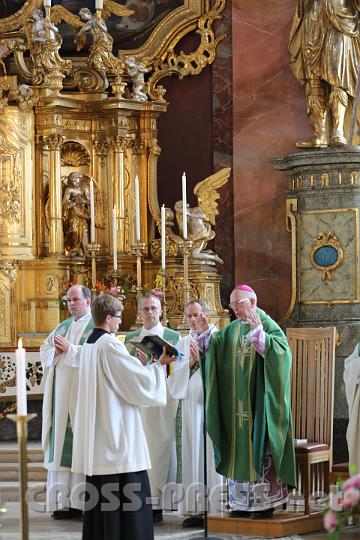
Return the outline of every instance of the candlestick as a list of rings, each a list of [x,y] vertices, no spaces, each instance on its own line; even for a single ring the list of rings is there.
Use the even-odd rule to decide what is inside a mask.
[[[113,210],[113,262],[114,270],[117,270],[117,224],[116,207],[114,207]]]
[[[137,272],[136,270],[137,280],[136,290],[137,306],[137,315],[136,319],[134,323],[130,329],[134,330],[142,326],[142,320],[140,316],[138,306],[139,308],[139,302],[141,298],[143,293],[142,284],[142,273],[141,266],[142,252],[146,249],[146,244],[141,242],[136,242],[131,246],[133,252],[136,256],[136,264]]]
[[[139,185],[139,179],[137,175],[136,174],[135,181],[135,208],[136,228],[136,242],[140,242],[140,206]]]
[[[90,243],[87,247],[91,257],[91,275],[92,289],[93,298],[95,298],[97,294],[96,283],[97,279],[96,278],[97,269],[96,271],[96,255],[100,250],[100,244]]]
[[[166,206],[162,205],[161,210],[161,266],[164,271],[165,267],[166,247],[166,241],[165,220],[165,207]]]
[[[102,10],[103,8],[103,0],[95,0],[95,9],[98,10]]]
[[[18,347],[15,354],[16,356],[16,372],[17,406],[17,416],[26,416],[27,414],[26,382],[26,363],[25,350],[22,346],[22,339],[20,338],[18,342]]]
[[[91,178],[90,183],[90,235],[90,239],[91,243],[95,243],[95,220],[94,199],[94,185],[93,178]]]
[[[186,180],[186,176],[185,171],[182,176],[182,191],[183,211],[183,236],[184,240],[187,240],[187,195]]]
[[[168,277],[165,270],[165,266],[159,270],[159,274],[161,278],[161,289],[163,293],[162,308],[162,326],[167,327],[169,323],[167,317],[166,296],[166,291],[167,291],[166,287],[167,277]]]
[[[19,457],[20,479],[20,493],[21,515],[20,523],[21,529],[21,540],[29,540],[29,524],[28,520],[27,489],[28,482],[27,481],[27,468],[28,464],[27,453],[27,433],[28,431],[27,426],[28,422],[37,416],[35,413],[26,415],[12,414],[7,415],[7,417],[17,423],[17,435],[19,447]]]
[[[191,254],[193,246],[193,241],[189,240],[184,240],[182,244],[183,254],[183,262],[184,266],[183,275],[183,302],[182,319],[180,325],[178,325],[178,329],[184,330],[188,328],[188,324],[186,319],[185,306],[189,302],[190,298],[190,293],[191,289],[189,281],[189,257]]]

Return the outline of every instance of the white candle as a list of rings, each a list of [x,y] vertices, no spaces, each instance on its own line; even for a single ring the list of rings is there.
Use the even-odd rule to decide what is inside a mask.
[[[51,7],[51,0],[43,0],[43,2],[44,8],[49,7]]]
[[[27,407],[26,384],[26,363],[25,350],[22,346],[22,339],[20,338],[18,342],[18,347],[15,352],[16,356],[16,379],[17,401],[17,415],[22,416],[27,416]]]
[[[95,9],[100,10],[104,9],[103,8],[103,0],[95,0]]]
[[[139,184],[139,179],[137,175],[136,174],[135,181],[135,208],[136,228],[136,241],[140,243],[140,205]]]
[[[165,221],[165,207],[166,206],[162,205],[161,210],[161,266],[163,270],[165,269],[165,265],[166,247],[166,242]]]
[[[94,200],[94,185],[93,178],[91,178],[90,183],[90,220],[91,218],[90,227],[90,239],[91,243],[95,243],[95,221]]]
[[[182,176],[182,191],[183,211],[183,237],[186,241],[187,239],[187,197],[186,182],[186,178],[185,171]]]
[[[113,262],[114,270],[117,270],[117,222],[116,207],[114,207],[113,210]]]

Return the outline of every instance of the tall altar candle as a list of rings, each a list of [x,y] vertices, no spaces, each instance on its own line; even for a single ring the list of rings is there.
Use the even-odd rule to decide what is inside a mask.
[[[186,241],[187,239],[187,193],[186,182],[186,178],[185,171],[182,176],[182,192],[183,212],[183,237]]]
[[[51,7],[51,0],[43,0],[43,4],[44,8],[49,7]]]
[[[91,178],[90,183],[90,235],[90,239],[91,243],[95,243],[95,222],[94,201],[94,185],[93,178]]]
[[[137,175],[136,174],[135,181],[135,208],[136,228],[136,241],[140,243],[140,205],[139,184],[139,179]]]
[[[113,258],[113,262],[114,270],[117,270],[117,222],[116,207],[114,207],[113,210]]]
[[[102,10],[103,8],[103,0],[95,0],[95,9],[98,10]]]
[[[16,362],[16,380],[17,402],[17,415],[22,416],[27,416],[27,407],[26,384],[26,361],[25,350],[22,346],[22,339],[20,338],[18,342],[18,347],[15,352]]]
[[[165,267],[165,263],[166,247],[166,242],[165,221],[165,207],[166,206],[162,205],[161,210],[161,266],[164,271]]]

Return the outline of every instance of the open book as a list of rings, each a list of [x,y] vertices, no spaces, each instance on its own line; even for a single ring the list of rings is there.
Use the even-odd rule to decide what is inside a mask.
[[[155,358],[159,358],[163,352],[163,348],[165,345],[168,356],[178,355],[177,349],[171,344],[159,336],[157,335],[147,335],[143,337],[134,337],[128,341],[139,348],[147,354],[153,355]]]

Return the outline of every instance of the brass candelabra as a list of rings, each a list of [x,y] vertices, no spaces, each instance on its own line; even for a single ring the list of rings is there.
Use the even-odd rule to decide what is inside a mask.
[[[138,241],[133,243],[131,247],[133,252],[136,256],[136,273],[137,279],[136,292],[137,310],[136,319],[134,323],[131,327],[132,331],[142,326],[142,320],[139,314],[139,302],[142,296],[143,291],[142,284],[142,254],[146,247],[145,243]]]
[[[183,330],[188,330],[188,326],[186,318],[185,307],[190,299],[190,293],[191,289],[189,281],[189,257],[191,253],[193,245],[193,241],[183,239],[181,246],[183,254],[183,301],[182,318],[180,324],[178,325],[178,329]]]
[[[17,435],[19,447],[20,484],[21,521],[21,540],[28,540],[29,538],[28,509],[26,497],[27,493],[27,486],[28,482],[27,475],[27,441],[28,429],[27,425],[29,421],[36,417],[36,413],[24,415],[10,414],[6,416],[15,422],[16,422],[17,428]]]
[[[93,296],[96,296],[97,293],[96,284],[97,279],[96,278],[97,271],[96,266],[96,255],[100,250],[100,245],[95,243],[89,243],[87,247],[88,247],[88,251],[90,252],[91,262],[91,281],[92,289]]]
[[[165,328],[166,327],[168,326],[169,322],[167,318],[166,295],[167,287],[166,289],[166,285],[167,275],[165,269],[166,268],[161,268],[158,272],[159,276],[161,276],[161,289],[163,293],[163,297],[162,316],[162,324]]]

